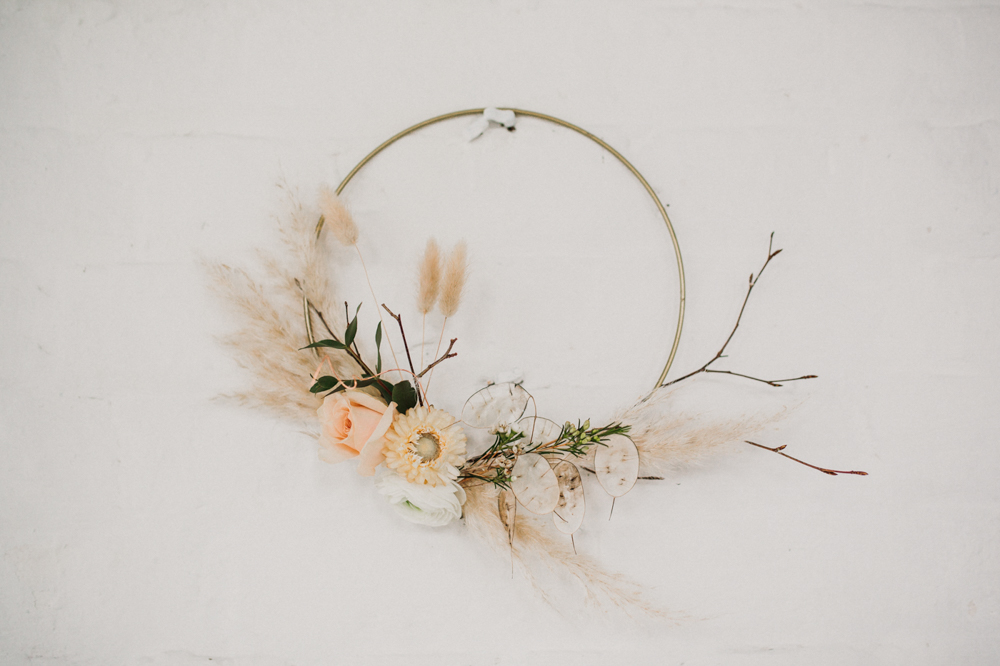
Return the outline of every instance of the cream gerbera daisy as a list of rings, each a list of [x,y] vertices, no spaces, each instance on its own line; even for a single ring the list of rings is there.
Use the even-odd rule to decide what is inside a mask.
[[[416,406],[396,418],[392,426],[385,435],[385,464],[409,482],[434,486],[443,485],[457,478],[459,465],[463,463],[466,450],[466,437],[453,416],[442,410],[431,407]]]

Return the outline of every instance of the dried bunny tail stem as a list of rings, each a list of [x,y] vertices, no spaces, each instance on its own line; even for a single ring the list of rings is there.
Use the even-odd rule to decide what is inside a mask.
[[[424,366],[424,354],[426,341],[425,334],[426,315],[432,310],[437,300],[439,293],[442,269],[441,251],[434,238],[429,238],[418,271],[418,308],[422,315],[421,359],[420,366]]]
[[[580,585],[588,603],[604,608],[615,608],[633,618],[645,617],[665,620],[666,614],[643,597],[643,588],[620,575],[607,572],[589,557],[574,554],[569,541],[562,535],[550,535],[538,521],[527,516],[517,515],[512,546],[508,541],[508,534],[498,515],[496,489],[490,484],[471,480],[465,484],[467,500],[464,506],[465,519],[470,531],[481,538],[498,553],[510,557],[546,602],[558,609],[553,597],[540,582],[531,568],[531,564],[541,564],[553,573],[568,575]]]
[[[361,250],[357,243],[359,232],[352,216],[337,194],[327,187],[321,187],[320,192],[320,206],[323,216],[323,222],[343,245],[354,247],[358,255],[360,261],[381,322],[383,331],[385,331],[385,326],[381,311],[377,305],[380,301],[375,295],[369,273]],[[387,332],[386,337],[395,365],[399,368],[399,364],[391,337]]]
[[[320,190],[320,208],[326,225],[338,240],[346,246],[355,245],[358,239],[358,230],[352,216],[340,199],[330,188],[324,186]]]
[[[456,313],[460,303],[467,276],[467,248],[464,241],[460,241],[453,249],[449,255],[442,285],[439,304],[440,311],[445,318],[451,317]]]
[[[442,262],[440,249],[435,239],[430,238],[427,242],[420,264],[418,274],[418,310],[425,315],[431,311],[437,301],[440,287],[442,270]]]
[[[467,247],[464,241],[460,241],[449,254],[439,301],[439,308],[444,317],[435,356],[439,355],[448,319],[456,313],[459,306],[466,281],[468,269],[467,260]],[[433,376],[433,370],[428,380],[428,389]]]

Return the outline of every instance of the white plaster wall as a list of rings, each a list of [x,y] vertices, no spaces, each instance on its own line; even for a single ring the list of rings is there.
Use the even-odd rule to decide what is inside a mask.
[[[1000,246],[1000,2],[434,2],[14,2],[0,1],[0,661],[5,664],[994,664],[1000,661],[1000,450],[997,401]],[[519,106],[566,118],[605,138],[633,161],[669,205],[688,267],[688,317],[673,376],[704,363],[720,346],[772,230],[784,252],[769,269],[730,350],[732,368],[773,377],[815,372],[820,380],[778,390],[718,377],[699,383],[695,406],[710,413],[799,405],[765,440],[820,464],[869,470],[869,478],[827,477],[750,447],[629,495],[607,523],[601,501],[576,544],[612,568],[648,583],[656,599],[685,618],[665,626],[636,626],[600,615],[555,614],[459,525],[436,531],[401,523],[352,469],[323,465],[294,425],[211,400],[243,379],[215,338],[232,324],[207,292],[198,257],[249,264],[255,247],[273,242],[281,178],[310,198],[319,182],[335,183],[370,149],[402,127],[440,112],[488,104]],[[533,122],[463,145],[461,120],[409,140],[364,172],[350,193],[385,301],[408,303],[410,287],[387,278],[409,275],[425,236],[469,241],[474,267],[469,299],[454,323],[462,355],[435,380],[452,410],[480,380],[518,367],[552,416],[603,418],[653,383],[667,352],[677,288],[665,232],[635,182],[584,139]],[[365,298],[356,265],[346,261],[337,271],[351,300]]]

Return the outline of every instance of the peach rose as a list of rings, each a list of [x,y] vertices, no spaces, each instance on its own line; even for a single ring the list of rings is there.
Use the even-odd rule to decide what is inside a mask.
[[[373,476],[376,468],[383,460],[384,436],[391,425],[396,414],[395,403],[386,404],[377,398],[357,390],[347,390],[326,396],[322,405],[317,411],[321,423],[320,458],[328,463],[338,463],[355,457],[359,457],[358,472],[364,476]]]

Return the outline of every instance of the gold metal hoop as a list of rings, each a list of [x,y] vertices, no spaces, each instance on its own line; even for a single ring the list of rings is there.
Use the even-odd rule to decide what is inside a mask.
[[[550,122],[577,132],[601,146],[621,162],[640,182],[654,202],[670,234],[678,267],[679,285],[679,309],[675,335],[668,359],[653,390],[662,385],[673,362],[678,348],[682,330],[685,311],[685,276],[680,246],[673,227],[665,208],[648,182],[634,166],[614,148],[598,137],[577,126],[559,118],[533,111],[505,107],[501,109],[512,111],[517,115],[530,117]],[[477,108],[452,112],[430,118],[405,129],[385,141],[363,158],[345,177],[337,187],[336,192],[339,196],[346,186],[361,169],[377,155],[385,149],[402,138],[420,129],[439,122],[463,116],[483,114],[485,108]],[[321,216],[316,228],[317,239],[323,228],[324,220]],[[306,314],[307,326],[311,329],[307,310]]]

